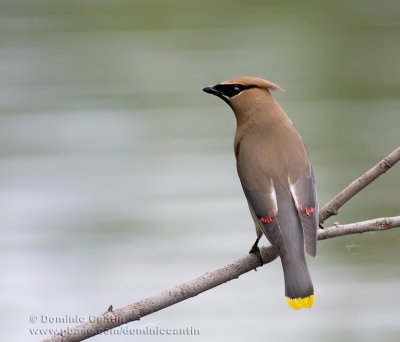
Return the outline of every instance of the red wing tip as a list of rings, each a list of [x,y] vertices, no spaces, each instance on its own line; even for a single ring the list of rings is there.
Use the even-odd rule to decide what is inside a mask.
[[[311,216],[313,214],[314,210],[314,208],[312,207],[306,207],[305,210],[305,212],[307,216]]]

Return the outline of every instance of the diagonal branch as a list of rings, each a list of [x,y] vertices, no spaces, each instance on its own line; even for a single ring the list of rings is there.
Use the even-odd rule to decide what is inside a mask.
[[[260,248],[263,263],[253,254],[247,255],[225,266],[191,281],[177,286],[172,289],[155,296],[147,298],[138,302],[113,311],[111,306],[106,313],[90,321],[75,327],[69,328],[61,334],[55,335],[42,342],[74,342],[81,341],[135,320],[168,307],[206,291],[238,277],[243,274],[272,261],[277,258],[277,253],[274,247],[269,246]],[[350,199],[365,187],[385,172],[400,160],[400,146],[380,162],[352,183],[321,209],[320,214],[320,221],[322,222],[331,216],[336,215],[339,209]],[[337,225],[318,231],[318,241],[339,236],[372,231],[378,231],[400,227],[400,216],[383,218],[343,225]]]
[[[320,225],[328,218],[333,215],[337,215],[339,209],[360,191],[368,185],[377,178],[383,174],[388,170],[400,160],[400,146],[369,170],[361,176],[355,180],[325,205],[320,211],[319,217],[320,219]]]
[[[93,320],[73,328],[69,329],[62,335],[56,335],[45,340],[42,342],[75,342],[84,340],[93,336],[127,323],[138,320],[145,316],[163,309],[195,296],[199,294],[236,278],[243,274],[262,266],[260,261],[253,253],[248,255],[214,271],[203,275],[193,280],[175,287],[158,295],[151,297],[145,299],[114,311],[109,311]],[[383,218],[343,225],[337,225],[318,231],[318,240],[322,240],[345,235],[360,233],[371,231],[380,231],[400,227],[400,216]],[[270,246],[260,248],[263,264],[267,264],[277,258],[277,253],[274,247]]]
[[[400,227],[400,216],[394,216],[396,217],[381,218],[365,221],[342,225],[336,223],[334,226],[324,229],[320,229],[318,232],[318,240],[324,240],[329,238],[347,235],[367,232],[374,231],[381,231],[393,228]]]

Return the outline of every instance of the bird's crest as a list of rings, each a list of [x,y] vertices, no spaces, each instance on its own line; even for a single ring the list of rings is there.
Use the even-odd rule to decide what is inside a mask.
[[[244,77],[240,77],[229,80],[222,82],[222,84],[240,84],[246,86],[252,86],[265,89],[268,90],[284,91],[284,89],[283,89],[274,83],[267,80],[255,77],[252,77],[246,76]]]

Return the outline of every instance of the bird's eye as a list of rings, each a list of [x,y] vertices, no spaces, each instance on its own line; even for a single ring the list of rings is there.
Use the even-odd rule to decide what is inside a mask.
[[[225,95],[229,97],[232,97],[237,95],[243,91],[244,89],[244,87],[240,85],[229,85],[225,91]]]
[[[229,97],[232,97],[237,95],[243,91],[243,90],[247,88],[242,85],[234,84],[233,85],[229,84],[230,85],[225,85],[224,94]]]
[[[230,98],[235,96],[239,94],[243,91],[250,88],[253,88],[253,86],[247,86],[239,84],[220,84],[214,87],[215,91],[216,90],[226,97],[228,97]]]
[[[241,91],[240,87],[239,86],[235,86],[233,89],[233,92],[231,92],[235,95],[239,94]]]

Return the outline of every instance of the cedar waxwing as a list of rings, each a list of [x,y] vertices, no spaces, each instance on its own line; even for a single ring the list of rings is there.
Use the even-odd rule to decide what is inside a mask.
[[[318,224],[318,207],[312,167],[303,141],[284,111],[271,95],[270,90],[283,90],[273,83],[263,79],[251,77],[240,77],[211,87],[207,87],[202,90],[217,96],[226,102],[232,109],[236,117],[237,125],[234,141],[234,148],[237,164],[237,170],[251,214],[256,226],[257,238],[250,252],[258,252],[258,242],[263,233],[278,252],[282,263],[285,283],[285,293],[288,304],[294,309],[311,308],[315,297],[312,283],[305,259],[304,246],[310,256],[315,256]]]

